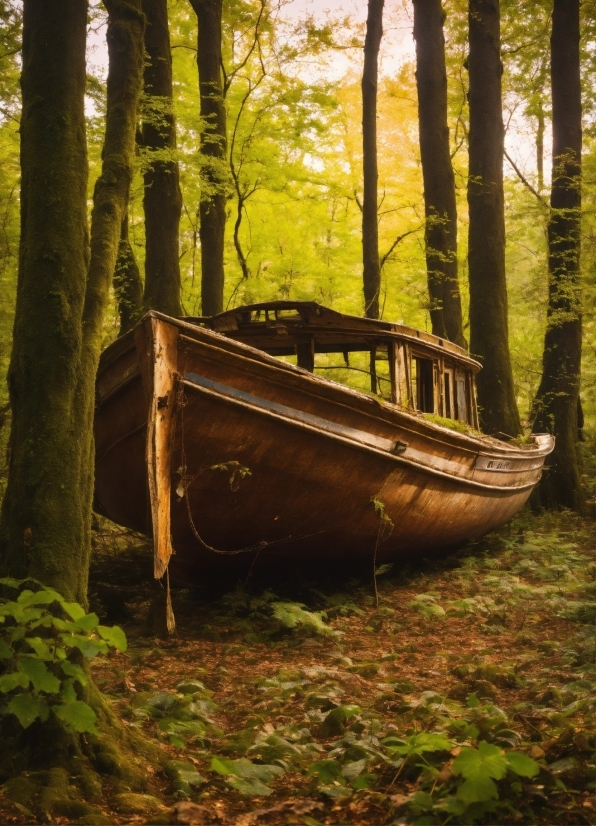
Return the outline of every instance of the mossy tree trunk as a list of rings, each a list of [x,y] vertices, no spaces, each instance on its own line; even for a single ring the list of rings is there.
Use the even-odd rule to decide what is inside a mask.
[[[457,262],[457,215],[454,174],[450,154],[447,114],[447,82],[443,25],[445,14],[440,0],[413,0],[414,14],[414,35],[416,42],[416,77],[418,97],[419,137],[424,188],[425,214],[425,240],[430,312],[433,333],[465,348]]]
[[[84,106],[86,75],[85,57],[87,6],[86,0],[57,0],[53,4],[25,0],[23,7],[21,158],[21,231],[17,298],[12,351],[8,378],[12,415],[8,483],[3,503],[0,536],[0,569],[19,578],[30,575],[56,587],[70,599],[85,600],[89,549],[85,521],[91,504],[87,473],[81,473],[86,444],[81,438],[76,384],[82,357],[82,320],[88,259],[87,210],[87,163]]]
[[[522,431],[515,395],[508,337],[508,314],[505,263],[505,235],[503,178],[504,130],[502,117],[500,37],[500,15],[499,0],[469,0],[469,108],[470,112],[468,197],[469,225],[470,351],[484,366],[478,375],[477,384],[480,423],[485,433],[517,435]]]
[[[203,120],[203,130],[201,136],[202,192],[199,206],[202,279],[202,315],[212,315],[223,311],[224,276],[224,249],[226,214],[226,194],[228,186],[228,173],[226,123],[226,112],[221,72],[222,52],[222,12],[223,0],[190,0],[198,19],[197,55],[200,97],[200,113]]]
[[[114,269],[134,157],[137,106],[141,88],[143,20],[139,0],[109,0],[108,46],[110,61],[105,142],[102,173],[95,188],[90,251],[87,227],[87,166],[84,111],[86,23],[87,5],[83,0],[57,0],[50,4],[26,0],[24,8],[22,91],[23,111],[21,128],[22,208],[18,293],[9,381],[12,411],[8,483],[2,511],[0,561],[3,572],[19,577],[32,576],[54,587],[66,597],[85,604],[88,577],[93,476],[93,433],[94,385],[102,333],[103,314]]]
[[[582,116],[580,70],[580,0],[555,0],[552,19],[551,60],[553,159],[550,212],[548,230],[549,266],[549,284],[547,318],[541,382],[533,405],[533,432],[552,432],[556,438],[555,449],[548,462],[548,467],[539,486],[537,497],[543,506],[553,508],[565,507],[580,510],[584,502],[577,456],[579,395],[582,339],[580,277],[581,232],[581,182]]]
[[[143,308],[143,286],[139,269],[129,237],[129,222],[128,209],[126,209],[121,223],[120,239],[113,280],[115,293],[117,297],[120,320],[119,336],[121,336],[132,329],[141,317]]]
[[[21,149],[21,235],[17,302],[9,379],[12,413],[9,472],[0,525],[0,573],[22,578],[33,577],[58,590],[66,598],[86,605],[94,467],[93,433],[94,387],[102,335],[103,314],[115,265],[133,163],[138,102],[142,84],[144,18],[140,11],[140,0],[106,0],[109,18],[107,35],[109,58],[106,129],[102,172],[95,188],[90,247],[87,223],[87,167],[85,117],[87,2],[83,0],[23,0],[23,34]],[[122,777],[129,787],[143,787],[143,776],[131,757],[133,750],[148,751],[138,737],[124,730],[91,681],[82,695],[95,711],[102,737],[82,737],[59,726],[54,716],[22,731],[13,715],[2,716],[0,777],[13,779],[6,784],[7,794],[15,800],[23,799],[45,820],[55,813],[79,818],[91,809],[73,798],[72,779],[86,796],[97,783],[85,757],[99,770]]]
[[[144,306],[177,317],[182,316],[179,253],[179,227],[182,208],[182,199],[179,182],[179,168],[176,153],[176,127],[173,109],[172,63],[168,22],[167,0],[142,0],[142,8],[146,18],[145,42],[146,60],[144,72],[144,93],[142,139],[145,168],[144,177],[144,208],[146,241]]]
[[[383,31],[382,22],[384,0],[368,0],[368,11],[364,51],[364,62],[361,86],[362,90],[363,175],[362,230],[363,262],[363,277],[365,316],[371,318],[379,318],[380,306],[380,266],[378,236],[378,169],[377,146],[377,104],[378,58]]]

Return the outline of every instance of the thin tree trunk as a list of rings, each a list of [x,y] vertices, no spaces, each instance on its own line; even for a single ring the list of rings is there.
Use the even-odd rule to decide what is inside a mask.
[[[138,265],[129,239],[128,224],[128,210],[126,210],[122,220],[119,246],[113,281],[119,309],[120,323],[119,335],[121,336],[133,328],[141,316],[143,305],[143,286]]]
[[[551,50],[551,66],[553,141],[553,159],[550,218],[548,229],[549,261],[549,295],[541,381],[533,406],[534,432],[549,431],[556,436],[555,448],[539,487],[539,502],[546,507],[581,509],[584,500],[576,450],[578,435],[578,408],[581,362],[581,306],[580,283],[581,223],[581,160],[582,138],[581,112],[579,0],[555,0],[552,21]]]
[[[545,115],[542,100],[539,100],[537,112],[536,150],[537,184],[538,193],[541,194],[544,187],[544,145],[545,123]]]
[[[23,7],[21,158],[21,233],[17,298],[12,355],[8,375],[12,417],[8,482],[3,504],[0,540],[0,570],[17,577],[32,576],[61,591],[68,599],[85,600],[89,551],[85,522],[92,498],[85,479],[81,485],[81,463],[89,433],[81,438],[75,389],[81,357],[82,337],[81,327],[88,257],[87,214],[87,165],[84,104],[86,77],[85,53],[87,13],[87,0],[55,0],[51,3],[25,0]]]
[[[202,282],[202,315],[212,315],[223,311],[224,271],[224,246],[226,215],[226,194],[228,174],[226,128],[226,113],[221,74],[222,49],[221,40],[222,6],[224,0],[190,0],[198,19],[198,64],[200,99],[200,113],[204,123],[201,139],[202,169],[202,189],[200,205],[200,227]]]
[[[470,112],[468,196],[469,218],[470,348],[472,355],[480,360],[483,366],[477,380],[480,423],[485,432],[519,435],[521,428],[515,395],[508,339],[507,289],[506,285],[503,175],[504,135],[501,94],[500,21],[498,0],[469,0],[469,108]]]
[[[368,12],[364,50],[364,61],[362,85],[363,179],[362,226],[364,304],[366,317],[379,319],[380,267],[378,236],[378,203],[377,120],[377,102],[378,56],[383,32],[382,23],[384,0],[368,0]]]
[[[155,309],[174,317],[182,315],[179,255],[179,227],[182,208],[182,199],[179,182],[179,169],[176,157],[176,129],[172,99],[172,65],[166,0],[142,0],[142,9],[146,17],[145,46],[147,57],[144,73],[144,103],[142,137],[146,166],[144,176],[144,205],[146,240],[144,306],[148,309]]]
[[[443,25],[445,15],[440,0],[413,0],[414,12],[414,35],[416,42],[416,76],[418,96],[419,134],[424,190],[426,226],[425,237],[428,286],[431,307],[430,311],[433,333],[465,347],[457,267],[457,216],[454,173],[451,163],[447,117],[447,82]]]

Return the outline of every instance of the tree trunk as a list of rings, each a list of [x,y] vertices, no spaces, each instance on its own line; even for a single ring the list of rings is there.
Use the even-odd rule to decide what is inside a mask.
[[[8,375],[12,417],[8,482],[3,504],[0,540],[0,567],[3,573],[19,577],[32,576],[59,590],[67,599],[85,601],[89,550],[86,520],[90,510],[89,469],[81,466],[88,452],[89,433],[81,434],[76,384],[82,353],[82,318],[88,257],[87,214],[87,164],[84,105],[86,77],[85,57],[87,0],[55,0],[51,3],[25,0],[23,10],[21,157],[21,232],[17,298],[12,355]]]
[[[370,318],[379,318],[380,272],[380,265],[378,239],[378,212],[377,113],[378,56],[383,32],[382,23],[384,0],[368,0],[368,12],[364,50],[364,61],[362,85],[363,179],[362,228],[363,263],[363,276],[365,315]]]
[[[212,315],[223,311],[224,271],[224,245],[226,214],[226,194],[228,174],[226,128],[226,113],[221,74],[222,46],[221,41],[222,6],[224,0],[190,0],[198,19],[198,66],[200,97],[200,112],[204,125],[201,137],[202,171],[202,189],[200,205],[200,229],[202,280],[202,315]]]
[[[142,9],[146,17],[145,46],[147,57],[144,73],[144,103],[142,137],[146,167],[144,175],[144,205],[146,240],[144,306],[178,318],[183,314],[180,297],[179,228],[182,206],[182,199],[179,183],[179,170],[176,154],[176,128],[172,102],[172,65],[166,0],[142,0]]]
[[[432,332],[465,348],[457,267],[457,217],[454,174],[451,162],[447,116],[447,80],[445,64],[445,47],[443,29],[444,16],[441,0],[413,0],[414,12],[414,35],[416,42],[416,76],[418,96],[419,134],[424,190],[426,226],[425,237],[427,272]]]
[[[120,320],[119,336],[123,335],[135,326],[142,314],[143,302],[143,286],[139,270],[129,238],[128,225],[128,210],[126,210],[122,219],[120,239],[117,258],[113,280],[115,293],[117,298]]]
[[[470,351],[473,356],[481,361],[483,368],[478,376],[477,383],[480,423],[486,433],[517,435],[522,431],[515,396],[508,338],[507,289],[506,285],[503,174],[504,136],[501,95],[500,21],[498,0],[469,0],[469,107],[470,111],[468,196],[469,216]]]
[[[579,0],[555,0],[552,20],[551,53],[552,114],[553,132],[551,207],[548,229],[549,263],[549,295],[541,381],[533,406],[533,432],[548,431],[555,435],[557,443],[537,492],[542,506],[581,509],[584,501],[576,451],[578,436],[578,408],[581,362],[581,305],[580,282],[581,222],[581,154],[582,146],[580,64],[580,47]]]
[[[122,216],[133,161],[137,103],[141,87],[143,26],[139,0],[109,0],[108,47],[110,61],[103,170],[95,190],[91,259],[87,231],[87,168],[85,116],[87,0],[23,0],[23,20],[21,152],[21,233],[17,302],[9,380],[12,414],[9,475],[0,524],[0,572],[19,578],[35,578],[59,591],[66,599],[86,605],[93,484],[93,441],[94,385],[102,333],[102,318],[116,259]],[[95,711],[102,738],[65,731],[53,718],[15,731],[12,718],[2,717],[0,736],[3,746],[0,770],[3,779],[26,769],[28,781],[14,797],[24,800],[44,821],[74,801],[52,785],[55,767],[64,778],[86,774],[96,784],[84,757],[103,771],[121,778],[129,788],[142,788],[145,779],[130,754],[148,752],[141,738],[123,728],[91,680],[81,695]]]

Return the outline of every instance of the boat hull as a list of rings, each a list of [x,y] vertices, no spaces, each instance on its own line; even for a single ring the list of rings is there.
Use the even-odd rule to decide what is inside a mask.
[[[434,553],[479,537],[502,525],[525,503],[540,475],[544,458],[553,445],[547,436],[531,450],[516,450],[503,443],[453,432],[389,405],[321,379],[215,333],[153,314],[136,331],[107,350],[100,366],[96,423],[96,509],[117,523],[151,536],[160,530],[153,519],[157,501],[168,496],[170,533],[174,552],[170,571],[181,580],[209,567],[258,565],[291,560],[325,562],[377,559],[378,563]],[[168,478],[155,499],[148,467],[151,409],[161,401],[171,419],[165,448]],[[153,368],[154,337],[165,331],[174,342],[169,372],[173,388],[170,401],[156,396],[146,378]]]

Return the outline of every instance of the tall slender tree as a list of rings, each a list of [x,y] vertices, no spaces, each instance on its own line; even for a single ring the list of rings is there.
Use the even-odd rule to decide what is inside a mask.
[[[137,110],[142,78],[144,21],[139,0],[104,0],[109,13],[107,36],[110,66],[108,75],[106,133],[101,174],[95,186],[90,251],[87,239],[87,168],[84,113],[86,20],[86,0],[56,0],[50,4],[27,0],[24,4],[21,147],[22,192],[21,237],[18,293],[9,381],[13,415],[10,442],[10,465],[0,530],[0,568],[16,576],[32,576],[62,592],[68,598],[85,603],[89,562],[94,453],[93,444],[94,383],[102,336],[102,320],[117,257],[121,227],[133,168]]]
[[[378,233],[378,172],[377,149],[377,106],[378,56],[383,32],[382,24],[384,0],[368,0],[368,11],[364,49],[364,63],[362,79],[363,186],[362,219],[363,277],[365,315],[370,318],[379,318],[380,272]]]
[[[447,114],[447,82],[443,25],[445,14],[440,0],[413,0],[414,14],[414,35],[416,42],[416,77],[418,97],[419,136],[424,187],[425,215],[425,242],[430,311],[433,333],[465,347],[457,266],[457,214],[454,176],[450,154]]]
[[[469,0],[469,108],[470,112],[468,197],[469,215],[470,351],[483,364],[477,380],[480,423],[486,432],[516,435],[522,431],[515,395],[508,339],[508,315],[505,264],[505,235],[503,178],[504,132],[502,114],[499,0]]]
[[[54,3],[25,2],[23,8],[21,155],[21,229],[17,302],[8,380],[12,410],[8,485],[3,502],[0,542],[0,568],[3,573],[33,576],[57,587],[71,599],[85,599],[86,581],[76,570],[86,571],[88,548],[85,517],[90,515],[91,493],[85,468],[90,440],[78,434],[80,406],[76,385],[83,347],[81,321],[83,313],[88,257],[87,218],[87,166],[84,103],[87,0],[58,0]]]
[[[179,169],[176,153],[176,126],[173,108],[172,62],[168,22],[167,0],[142,0],[142,9],[146,17],[145,43],[146,61],[144,72],[144,89],[142,142],[144,150],[144,208],[146,240],[144,306],[148,309],[155,309],[172,316],[182,316],[179,253],[179,227],[182,208],[182,200],[179,182]]]
[[[129,237],[129,223],[128,208],[126,208],[122,219],[120,239],[113,280],[115,293],[118,304],[120,323],[119,335],[121,336],[133,328],[142,315],[143,301],[143,285],[139,269]]]
[[[580,278],[581,232],[581,186],[582,112],[580,70],[580,0],[554,0],[551,41],[552,133],[552,178],[549,222],[548,226],[549,274],[548,306],[541,381],[533,404],[534,432],[547,431],[556,435],[556,445],[537,493],[543,506],[582,509],[583,497],[576,448],[578,437],[578,405],[580,381],[582,332]]]
[[[18,292],[9,380],[12,409],[8,481],[0,522],[0,572],[19,578],[35,578],[59,591],[68,600],[86,604],[94,472],[93,416],[95,405],[95,379],[103,331],[102,322],[116,260],[123,215],[133,166],[137,110],[142,80],[144,19],[139,0],[104,0],[109,13],[107,37],[110,66],[107,87],[106,133],[101,171],[94,193],[91,247],[87,227],[87,168],[85,119],[87,0],[24,0],[21,143],[21,236]],[[82,695],[95,711],[102,737],[80,736],[57,725],[54,717],[33,723],[19,735],[3,727],[3,775],[31,768],[86,771],[91,776],[85,757],[102,772],[125,775],[132,787],[141,787],[140,773],[129,758],[133,740],[137,750],[149,751],[135,735],[124,730],[89,679]],[[46,819],[55,805],[67,802],[55,793],[42,803]]]
[[[226,216],[226,194],[228,178],[226,123],[226,110],[223,92],[221,68],[222,60],[222,10],[223,0],[190,0],[198,20],[197,55],[200,97],[200,113],[203,120],[203,130],[201,136],[202,174],[202,191],[199,205],[202,279],[202,311],[204,315],[213,315],[223,310],[224,275],[224,247]]]

